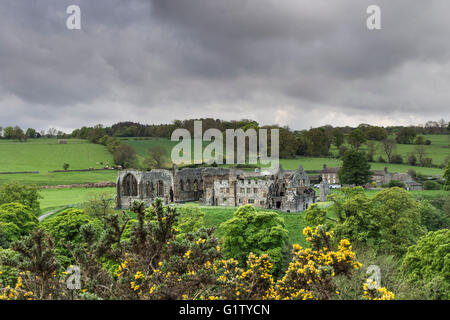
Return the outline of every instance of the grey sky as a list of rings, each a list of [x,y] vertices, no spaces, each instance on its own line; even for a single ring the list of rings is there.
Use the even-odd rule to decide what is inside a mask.
[[[0,126],[13,125],[43,129],[54,127],[67,131],[84,125],[107,124],[129,120],[145,123],[166,123],[176,119],[207,117],[230,119],[252,118],[263,124],[275,123],[301,129],[323,125],[356,125],[362,122],[381,125],[424,123],[429,120],[450,119],[450,18],[450,0],[415,1],[411,0],[382,1],[350,0],[129,0],[1,0],[0,8]],[[82,13],[82,31],[73,31],[66,28],[66,7],[71,4],[80,5]],[[382,12],[382,30],[370,31],[366,28],[366,8],[371,4],[380,5]]]

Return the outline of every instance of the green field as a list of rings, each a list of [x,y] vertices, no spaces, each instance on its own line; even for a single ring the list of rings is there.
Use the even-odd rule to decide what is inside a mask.
[[[0,174],[0,185],[14,180],[24,184],[49,185],[78,184],[105,181],[115,181],[118,172],[112,171],[73,172],[51,173],[47,171],[61,170],[63,163],[69,163],[71,169],[101,168],[102,164],[113,164],[113,157],[104,146],[91,143],[85,140],[77,139],[68,139],[66,144],[58,144],[58,139],[39,138],[41,139],[30,139],[26,142],[22,142],[0,139],[0,172],[39,171],[39,174]],[[162,138],[121,138],[121,142],[133,146],[136,150],[141,163],[148,154],[148,150],[156,146],[163,146],[167,150],[169,156],[172,149],[178,142]],[[321,170],[324,164],[330,167],[340,166],[340,160],[322,157],[317,158],[305,157],[298,157],[294,159],[280,159],[281,166],[288,170],[294,170],[301,164],[305,170]],[[450,156],[449,135],[426,135],[426,138],[432,141],[431,145],[426,147],[428,157],[432,157],[434,163],[439,164],[445,161]],[[391,172],[404,172],[413,167],[417,173],[428,175],[442,175],[444,170],[437,168],[430,168],[414,167],[404,164],[372,163],[372,170],[381,170],[388,167]],[[406,158],[415,146],[411,145],[398,145],[397,152]],[[331,152],[337,152],[336,148],[332,145]],[[210,142],[203,142],[204,147]],[[382,153],[378,150],[376,157]]]
[[[284,169],[291,170],[296,170],[300,164],[306,170],[322,170],[324,163],[329,167],[336,167],[340,165],[340,161],[338,159],[322,157],[313,158],[311,157],[297,157],[294,159],[280,159],[280,163]],[[148,156],[148,150],[156,146],[161,146],[167,149],[169,157],[172,149],[178,142],[162,138],[151,138],[147,139],[139,138],[128,138],[126,139],[121,139],[122,142],[133,146],[136,150],[138,157],[141,161]],[[434,164],[441,164],[450,156],[449,135],[426,135],[425,137],[433,143],[426,147],[426,156],[432,158]],[[383,170],[386,166],[392,172],[407,172],[409,168],[414,168],[417,173],[428,175],[443,175],[443,170],[439,168],[429,168],[413,166],[406,164],[372,163],[371,166],[372,170]],[[415,145],[410,145],[398,144],[396,153],[403,156],[405,162],[409,154],[414,149]],[[382,153],[381,148],[381,144],[377,141],[377,151],[375,159],[380,155],[386,158]],[[334,154],[338,153],[336,147],[332,146],[330,150]],[[366,150],[367,148],[364,144],[361,150]],[[204,146],[210,143],[205,141]]]
[[[115,194],[115,188],[70,188],[66,189],[48,189],[40,190],[39,192],[42,197],[40,200],[41,214],[51,210],[69,205],[80,204],[84,203],[88,200],[90,195],[103,193],[107,193],[111,195],[111,198],[114,198]]]
[[[104,167],[99,162],[113,164],[113,160],[112,156],[104,146],[90,143],[88,141],[79,139],[68,139],[66,144],[58,144],[58,139],[52,139],[43,138],[39,139],[30,139],[26,142],[12,142],[8,140],[0,140],[0,172],[40,171],[40,174],[0,174],[0,185],[13,180],[25,184],[48,185],[75,184],[105,181],[114,181],[117,175],[115,171],[68,172],[58,173],[50,173],[47,171],[62,170],[63,163],[67,163],[70,165],[69,169],[77,169],[100,168]]]

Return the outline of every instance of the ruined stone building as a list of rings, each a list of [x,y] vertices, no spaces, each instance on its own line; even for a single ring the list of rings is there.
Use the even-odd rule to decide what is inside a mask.
[[[119,171],[116,186],[117,190],[116,201],[117,208],[129,208],[130,204],[135,200],[145,201],[149,206],[155,198],[162,198],[166,204],[198,201],[206,205],[219,206],[239,206],[252,203],[255,207],[280,210],[286,212],[297,212],[305,210],[311,204],[315,202],[316,196],[314,189],[310,185],[310,179],[301,166],[297,170],[291,171],[284,170],[280,167],[272,172],[247,172],[233,168],[219,168],[215,167],[201,168],[186,168],[180,169],[174,166],[172,170],[157,169],[145,172],[130,170]]]

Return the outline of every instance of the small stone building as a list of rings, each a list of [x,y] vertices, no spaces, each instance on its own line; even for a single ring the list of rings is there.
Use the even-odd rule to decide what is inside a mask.
[[[287,212],[297,212],[305,210],[311,204],[315,202],[315,190],[311,188],[309,178],[301,166],[296,171],[285,171],[280,167],[273,172],[246,172],[232,168],[186,168],[180,169],[175,165],[172,170],[153,170],[146,172],[130,170],[120,171],[118,175],[116,203],[117,208],[128,208],[134,200],[143,200],[149,205],[156,198],[161,198],[166,203],[180,203],[192,201],[199,201],[203,204],[217,206],[238,206],[250,204],[260,208],[271,208]]]
[[[386,184],[389,184],[391,180],[396,180],[394,179],[393,178],[393,174],[388,172],[388,168],[386,167],[385,166],[384,170],[373,170],[372,181],[376,182],[379,186]]]
[[[325,164],[324,163],[323,168],[320,172],[320,175],[322,179],[322,181],[325,181],[330,184],[339,184],[339,180],[338,173],[339,169],[338,167],[330,168]]]

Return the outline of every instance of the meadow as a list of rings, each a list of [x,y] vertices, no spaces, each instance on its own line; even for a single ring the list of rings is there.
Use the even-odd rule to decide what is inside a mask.
[[[58,208],[63,207],[70,205],[80,205],[88,201],[90,196],[98,194],[105,193],[109,195],[113,198],[115,197],[115,188],[69,188],[65,189],[45,189],[38,191],[42,197],[40,201],[41,214]]]
[[[104,181],[114,181],[117,175],[115,171],[66,172],[58,173],[51,173],[48,171],[62,170],[64,162],[70,165],[69,170],[74,169],[103,168],[106,163],[113,164],[113,158],[110,152],[104,146],[91,143],[85,140],[77,139],[67,139],[67,144],[58,144],[58,139],[44,138],[38,139],[29,139],[25,142],[12,141],[8,140],[0,140],[0,172],[10,172],[39,171],[39,174],[0,174],[0,185],[14,180],[25,184],[48,185],[77,184]]]
[[[300,164],[306,170],[322,170],[324,163],[329,167],[337,167],[341,165],[340,160],[329,157],[299,157],[291,159],[280,159],[280,163],[285,170],[296,170]],[[135,147],[140,163],[146,157],[148,157],[148,150],[156,146],[161,146],[166,149],[169,157],[172,149],[178,142],[163,138],[127,138],[120,141]],[[449,135],[425,135],[425,138],[430,140],[433,144],[425,146],[426,152],[426,157],[431,157],[434,164],[443,164],[450,156]],[[386,167],[392,172],[406,172],[411,168],[415,169],[417,173],[428,175],[443,175],[443,170],[439,168],[430,168],[415,166],[411,166],[407,164],[400,164],[380,163],[376,162],[371,164],[371,170],[382,170]],[[406,162],[408,157],[414,149],[415,145],[398,144],[395,153],[401,155]],[[376,142],[377,150],[375,156],[376,160],[380,155],[384,158],[386,158],[382,151],[381,142]],[[338,150],[333,144],[330,149],[332,154],[337,154]],[[367,151],[367,145],[362,145],[361,150]],[[210,144],[205,141],[204,146]]]

